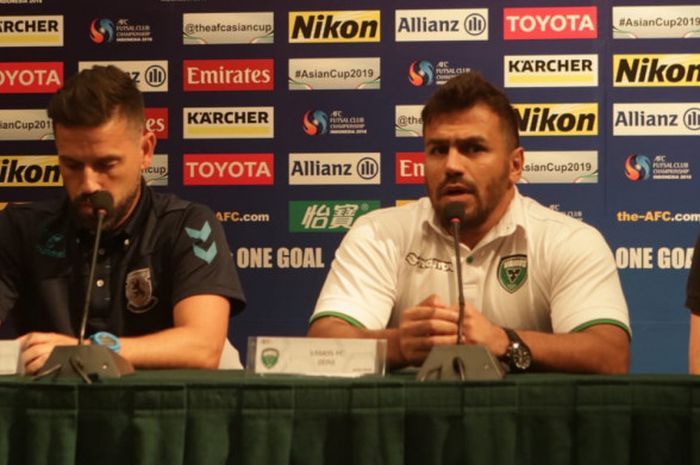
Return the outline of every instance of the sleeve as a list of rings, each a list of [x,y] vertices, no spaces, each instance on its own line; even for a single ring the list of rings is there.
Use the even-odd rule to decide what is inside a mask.
[[[691,310],[694,314],[700,314],[700,235],[699,235],[696,242],[693,255],[692,263],[688,278],[686,290],[686,299],[685,306]]]
[[[551,298],[551,319],[554,332],[575,332],[597,324],[611,324],[619,326],[631,335],[627,306],[612,252],[600,233],[592,227],[587,226],[576,230],[564,240],[558,241],[550,252],[553,264],[551,270],[552,289]]]
[[[388,236],[389,228],[381,228],[379,221],[373,221],[374,215],[369,214],[359,218],[343,239],[337,250],[328,275],[322,289],[310,321],[326,316],[334,316],[344,319],[353,325],[375,330],[385,328],[389,322],[396,300],[398,268],[398,252],[399,248],[397,238]]]
[[[221,295],[228,298],[231,304],[231,315],[241,312],[245,306],[245,299],[236,268],[222,227],[210,209],[200,204],[193,204],[186,209],[179,231],[176,232],[171,259],[173,303],[194,295],[211,294]]]
[[[21,274],[20,267],[21,260],[19,255],[20,251],[20,247],[17,241],[18,236],[12,222],[9,214],[6,210],[0,213],[0,322],[6,320],[10,311],[14,306],[19,296],[18,286]]]

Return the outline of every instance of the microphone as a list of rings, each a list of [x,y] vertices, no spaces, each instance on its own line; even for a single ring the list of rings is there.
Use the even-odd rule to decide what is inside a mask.
[[[78,345],[84,345],[84,339],[89,311],[89,305],[91,298],[92,285],[95,273],[97,256],[100,244],[102,228],[104,219],[114,211],[114,204],[112,195],[107,191],[97,191],[90,195],[88,199],[93,208],[93,212],[98,219],[94,244],[92,252],[87,289],[82,313],[82,317],[79,335],[79,340]]]
[[[89,201],[97,218],[97,224],[91,259],[79,334],[78,344],[70,346],[55,346],[42,368],[35,378],[42,378],[51,375],[70,378],[79,377],[87,384],[92,384],[93,378],[118,378],[125,374],[133,373],[134,369],[130,362],[106,347],[94,344],[89,345],[85,344],[85,335],[98,252],[100,244],[103,225],[105,218],[114,213],[114,203],[112,195],[106,191],[97,191],[89,196]]]
[[[464,299],[462,273],[462,267],[460,249],[460,236],[461,225],[465,219],[465,215],[464,211],[465,207],[465,202],[454,201],[447,204],[442,213],[443,223],[450,225],[452,234],[456,260],[456,281],[458,292],[458,304],[459,308],[458,319],[458,323],[457,344],[464,344],[463,325],[465,300]]]
[[[111,194],[107,191],[97,191],[89,196],[89,201],[93,209],[94,214],[99,217],[100,213],[105,217],[112,215],[114,212],[114,202]]]
[[[447,204],[443,209],[441,219],[451,232],[454,247],[459,308],[457,338],[455,345],[442,345],[433,347],[417,374],[417,380],[421,381],[428,380],[498,380],[503,378],[505,372],[499,361],[484,346],[464,343],[463,325],[465,301],[463,291],[462,268],[460,249],[460,235],[461,227],[465,219],[465,203],[456,201]]]

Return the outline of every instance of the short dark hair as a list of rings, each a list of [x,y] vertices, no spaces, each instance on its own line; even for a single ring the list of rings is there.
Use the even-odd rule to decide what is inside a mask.
[[[426,103],[421,113],[423,129],[437,118],[443,115],[471,108],[480,103],[484,104],[499,116],[504,133],[517,148],[520,144],[517,121],[514,109],[504,92],[497,88],[489,82],[477,71],[470,71],[450,79],[435,92]]]
[[[113,65],[103,66],[96,65],[90,69],[85,69],[68,79],[60,90],[53,94],[49,102],[47,112],[54,124],[58,124],[68,127],[98,127],[117,115],[121,115],[131,122],[143,127],[144,121],[144,106],[143,97],[130,75]]]

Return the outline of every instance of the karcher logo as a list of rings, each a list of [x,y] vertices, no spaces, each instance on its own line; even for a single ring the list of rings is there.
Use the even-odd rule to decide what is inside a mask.
[[[504,87],[571,87],[598,86],[598,56],[594,54],[578,55],[567,54],[569,55],[504,55]]]
[[[0,47],[34,47],[43,46],[47,47],[56,46],[63,46],[63,15],[57,15],[55,16],[0,16]]]
[[[559,103],[555,104],[515,104],[514,106],[521,136],[567,136],[598,135],[597,117],[598,108],[596,103]]]
[[[58,156],[4,156],[0,157],[0,186],[5,187],[53,187],[62,185],[58,163]]]
[[[323,43],[346,42],[379,42],[381,33],[379,10],[371,10],[367,11],[323,11],[289,12],[289,43]]]
[[[272,138],[274,134],[273,107],[209,107],[189,108],[185,107],[183,111],[183,137],[187,139],[208,138]]]
[[[666,54],[664,55],[614,55],[613,63],[614,87],[667,87],[690,86],[700,86],[700,54]]]

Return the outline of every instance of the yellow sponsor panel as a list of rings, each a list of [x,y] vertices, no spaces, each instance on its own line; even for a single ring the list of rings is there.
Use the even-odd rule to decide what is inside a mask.
[[[184,137],[214,137],[218,136],[257,137],[273,137],[273,131],[272,127],[268,126],[250,127],[252,126],[226,126],[222,127],[202,126],[200,127],[186,127]]]
[[[598,134],[598,103],[528,103],[514,104],[515,113],[521,136],[593,136]]]
[[[700,86],[700,54],[619,54],[613,56],[613,87],[677,87]]]
[[[16,45],[25,45],[48,46],[49,44],[56,45],[62,45],[63,42],[61,37],[54,34],[25,34],[23,35],[14,35],[0,36],[0,45],[7,45],[11,46]]]
[[[62,186],[62,182],[58,162],[58,157],[55,155],[30,155],[26,156],[0,156],[0,187],[51,187]]]
[[[395,203],[396,206],[400,206],[409,204],[414,203],[418,200],[416,199],[413,200],[409,199],[397,199]]]
[[[554,74],[531,74],[513,75],[508,78],[508,82],[510,85],[521,84],[531,84],[535,85],[540,84],[551,84],[555,87],[564,83],[572,85],[587,86],[592,86],[596,85],[596,77],[590,73],[583,73],[579,74],[562,74],[558,75]]]
[[[364,42],[380,42],[381,38],[380,10],[368,10],[366,11],[311,11],[289,12],[289,43],[333,43]]]

